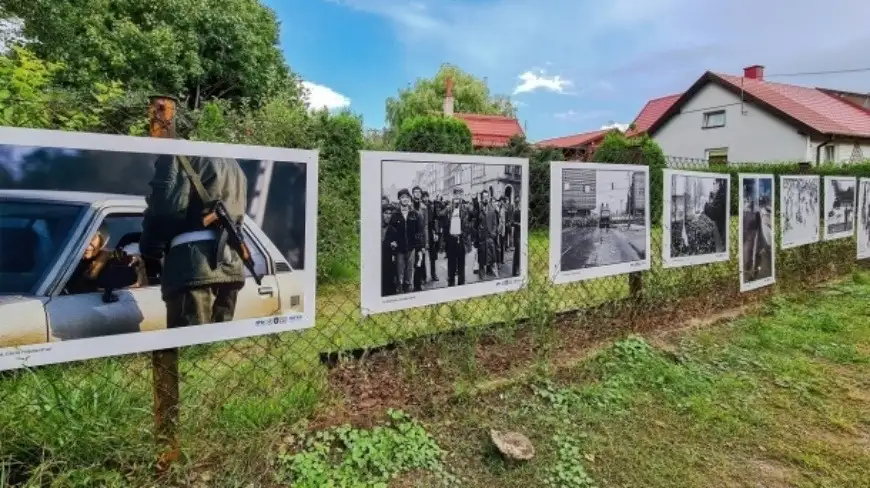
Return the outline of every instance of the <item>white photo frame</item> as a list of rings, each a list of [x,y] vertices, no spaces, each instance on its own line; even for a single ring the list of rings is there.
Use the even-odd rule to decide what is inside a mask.
[[[870,259],[870,178],[860,178],[858,181],[858,206],[856,214],[857,220],[857,259],[861,260]]]
[[[550,162],[550,277],[555,285],[649,270],[651,265],[651,234],[649,186],[649,167],[644,165]],[[578,197],[566,199],[567,192]],[[605,188],[607,182],[611,183],[611,190]],[[641,207],[639,217],[637,207]],[[640,196],[640,204],[636,203]]]
[[[821,238],[821,178],[816,175],[781,175],[780,179],[779,200],[781,235],[781,249],[789,249],[803,246],[819,242]]]
[[[727,262],[730,258],[730,202],[731,194],[729,174],[668,169],[663,169],[662,253],[662,264],[664,268],[672,268],[701,265],[719,262]],[[719,205],[724,205],[723,214],[718,216],[719,222],[714,221],[716,229],[713,241],[703,248],[692,242],[687,232],[683,232],[686,226],[686,208],[692,199],[698,200],[692,205],[694,214],[703,213],[709,198],[708,192],[717,191],[715,198],[719,199]],[[700,191],[696,193],[688,192],[684,189],[689,186],[700,187]],[[685,242],[683,249],[674,249],[673,241]],[[724,191],[724,197],[718,192]],[[684,222],[678,228],[678,222]]]
[[[739,174],[739,222],[738,233],[740,292],[747,292],[775,284],[776,270],[775,186],[773,174]],[[758,275],[754,276],[747,272],[747,268],[753,268]],[[746,194],[747,185],[753,187],[753,193]],[[764,195],[769,189],[770,195]],[[769,206],[765,206],[764,202],[769,202]]]
[[[524,287],[528,279],[528,239],[529,163],[528,158],[369,151],[361,151],[361,313],[365,316],[445,303],[471,298],[516,291]],[[508,276],[451,287],[442,285],[446,277],[442,276],[438,288],[404,292],[384,297],[382,290],[382,256],[381,252],[382,198],[387,191],[383,186],[386,164],[391,177],[402,169],[403,165],[413,165],[420,168],[471,168],[468,182],[455,183],[449,189],[468,186],[470,195],[485,180],[498,180],[493,175],[499,172],[513,182],[517,181],[513,168],[519,168],[520,202],[520,246],[512,252],[520,252],[518,276]],[[414,185],[409,181],[394,190],[406,188],[410,191]],[[505,167],[511,167],[511,175],[505,173]],[[501,182],[505,191],[508,185],[516,184]],[[488,192],[489,187],[500,183],[484,185]],[[465,261],[472,259],[469,253]]]
[[[115,304],[106,305],[87,294],[87,303],[75,300],[77,295],[61,294],[67,280],[72,274],[71,263],[77,263],[89,240],[105,217],[113,212],[140,215],[146,204],[143,194],[105,195],[72,190],[57,192],[41,189],[38,198],[49,197],[60,203],[71,200],[87,209],[78,218],[72,232],[29,293],[22,297],[0,298],[5,318],[0,325],[0,346],[0,370],[12,369],[187,346],[309,328],[314,325],[316,286],[318,151],[126,136],[12,128],[0,128],[0,147],[7,146],[6,158],[13,158],[39,150],[77,154],[84,159],[79,163],[91,167],[116,156],[130,161],[168,155],[179,155],[238,159],[251,164],[304,165],[304,220],[303,267],[293,270],[289,259],[250,215],[246,217],[246,233],[255,254],[262,257],[258,265],[267,271],[262,285],[247,283],[239,294],[235,315],[248,315],[245,319],[172,329],[165,329],[165,309],[158,285],[117,291],[121,299]],[[139,330],[131,328],[103,333],[81,332],[94,324],[93,317],[103,317],[112,328],[132,320],[139,320]],[[25,195],[31,198],[36,190],[13,190],[0,190],[0,202],[18,201]],[[45,325],[28,322],[40,314],[51,315],[56,312],[59,318],[45,319]],[[65,323],[63,333],[80,337],[57,341],[60,323]],[[17,173],[16,159],[7,159],[0,164]],[[250,197],[248,212],[265,213],[265,202],[252,210]],[[41,341],[32,334],[44,326],[44,337]],[[287,183],[271,180],[271,186]],[[113,193],[111,186],[101,193]],[[153,165],[143,171],[153,173]],[[143,169],[137,163],[128,167]],[[117,314],[109,311],[121,306]],[[70,312],[79,322],[72,321]]]
[[[852,237],[855,231],[854,221],[855,197],[857,182],[856,177],[831,176],[825,176],[824,240],[829,241]],[[836,189],[842,185],[843,191],[847,193],[851,190],[851,195],[841,199],[841,205],[837,205]]]

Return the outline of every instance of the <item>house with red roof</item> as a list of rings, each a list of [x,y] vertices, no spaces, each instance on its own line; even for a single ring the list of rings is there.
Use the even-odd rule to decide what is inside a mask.
[[[549,147],[561,149],[566,160],[583,161],[589,161],[595,150],[609,132],[619,131],[619,129],[612,128],[572,135],[548,139],[537,142],[535,145],[541,147]]]
[[[446,92],[443,105],[443,114],[463,120],[470,129],[472,136],[472,142],[475,149],[505,147],[513,136],[525,134],[517,119],[500,115],[487,115],[464,113],[454,113],[454,107],[455,101],[452,90],[453,86],[452,79],[448,78],[446,82]]]
[[[751,162],[798,161],[848,163],[870,159],[870,96],[856,93],[771,82],[764,79],[764,66],[755,65],[744,69],[743,76],[706,72],[683,93],[652,100],[642,109],[630,129],[629,136],[645,133],[652,137],[669,156],[703,159],[720,162]]]

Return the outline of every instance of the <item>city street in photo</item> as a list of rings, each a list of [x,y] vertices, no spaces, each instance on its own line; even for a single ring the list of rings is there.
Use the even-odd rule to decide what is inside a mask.
[[[312,151],[80,133],[4,128],[0,130],[0,251],[0,312],[12,313],[16,319],[0,322],[0,370],[184,346],[313,327],[315,286],[317,153]],[[204,305],[203,291],[214,297],[211,305]]]
[[[614,164],[572,163],[552,163],[551,178],[551,265],[554,270],[554,282],[561,283],[621,274],[649,269],[650,242],[648,188],[648,167]]]
[[[753,290],[773,284],[775,280],[775,253],[774,204],[773,175],[740,174],[739,202],[740,206],[739,229],[740,285],[741,292]]]
[[[435,161],[401,159],[396,155],[392,158],[383,158],[365,168],[380,168],[374,188],[379,190],[377,197],[370,197],[377,205],[376,224],[380,229],[377,242],[377,256],[371,255],[370,241],[363,237],[363,277],[368,295],[375,303],[372,309],[397,309],[458,299],[503,291],[521,284],[525,270],[524,255],[527,240],[525,235],[526,181],[523,160],[502,158],[445,156]],[[376,294],[369,288],[371,280],[377,280]],[[377,268],[368,267],[370,263],[380,263]]]
[[[782,230],[781,248],[788,249],[814,243],[820,241],[821,219],[820,212],[821,180],[819,176],[780,176],[780,214]]]
[[[858,206],[857,247],[857,255],[858,259],[870,259],[870,179],[864,178],[860,178],[858,185]]]
[[[664,174],[664,183],[663,236],[662,243],[664,268],[704,264],[728,260],[730,187],[728,175],[665,169]]]
[[[825,196],[824,235],[825,240],[832,240],[851,237],[854,233],[856,186],[857,181],[855,177],[847,177],[825,176]]]

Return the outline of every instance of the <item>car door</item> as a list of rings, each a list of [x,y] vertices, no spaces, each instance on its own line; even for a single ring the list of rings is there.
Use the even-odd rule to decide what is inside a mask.
[[[253,235],[248,228],[245,228],[245,240],[249,246],[256,271],[262,278],[259,287],[250,272],[245,266],[246,281],[244,286],[239,292],[234,316],[234,320],[261,318],[278,314],[281,309],[279,284],[273,271],[271,261],[263,246]]]
[[[54,341],[88,338],[153,330],[165,329],[166,313],[159,285],[113,291],[118,300],[109,304],[104,301],[102,292],[71,294],[64,293],[64,289],[89,241],[101,224],[105,224],[110,237],[106,248],[113,248],[123,235],[141,230],[142,209],[137,207],[115,207],[98,212],[75,247],[58,287],[46,307],[46,313],[49,324],[50,339]]]

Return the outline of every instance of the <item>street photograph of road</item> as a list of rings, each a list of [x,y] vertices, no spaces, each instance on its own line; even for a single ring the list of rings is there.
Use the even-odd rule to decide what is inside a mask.
[[[647,172],[620,168],[620,165],[607,165],[609,169],[564,169],[562,175],[562,187],[561,272],[611,266],[647,260],[647,243],[648,239],[646,190]]]

